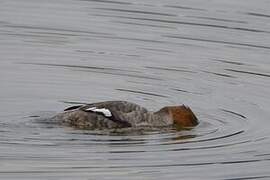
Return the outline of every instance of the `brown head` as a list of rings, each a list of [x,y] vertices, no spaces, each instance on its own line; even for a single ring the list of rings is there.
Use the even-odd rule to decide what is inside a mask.
[[[199,124],[198,120],[197,118],[189,107],[183,105],[181,106],[168,106],[161,109],[160,112],[164,112],[168,113],[170,117],[173,121],[173,125],[174,124],[180,127],[193,127]]]

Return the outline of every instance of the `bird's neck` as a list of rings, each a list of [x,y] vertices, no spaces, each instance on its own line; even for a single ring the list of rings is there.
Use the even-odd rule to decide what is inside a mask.
[[[173,124],[173,120],[170,117],[168,113],[160,112],[162,111],[158,111],[156,112],[152,112],[151,115],[151,119],[150,117],[151,123],[152,124],[155,126],[168,126]]]

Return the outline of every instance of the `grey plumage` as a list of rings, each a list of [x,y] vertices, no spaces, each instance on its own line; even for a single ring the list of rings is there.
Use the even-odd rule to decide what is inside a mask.
[[[115,128],[132,127],[153,126],[167,126],[173,123],[169,121],[167,116],[161,113],[157,112],[156,113],[148,111],[147,109],[138,105],[137,104],[125,101],[107,101],[105,102],[93,103],[80,106],[75,106],[65,109],[65,111],[55,116],[54,118],[57,122],[65,124],[79,128],[88,129],[94,129]],[[100,109],[104,108],[110,111],[113,116],[107,117],[101,112],[95,112],[88,109],[94,108]]]

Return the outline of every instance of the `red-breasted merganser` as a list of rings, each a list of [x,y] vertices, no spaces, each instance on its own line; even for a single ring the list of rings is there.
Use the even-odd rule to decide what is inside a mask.
[[[82,105],[69,107],[59,114],[54,117],[57,122],[78,128],[83,129],[111,129],[115,128],[136,127],[163,127],[175,125],[183,128],[196,126],[198,124],[198,120],[190,108],[183,105],[179,106],[168,106],[163,108],[156,112],[150,112],[145,108],[133,103],[125,101],[105,101],[107,102],[102,102]]]

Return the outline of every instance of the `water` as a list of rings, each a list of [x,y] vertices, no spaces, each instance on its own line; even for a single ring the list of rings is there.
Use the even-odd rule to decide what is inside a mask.
[[[269,61],[270,49],[270,2],[266,0],[211,0],[192,1],[134,0],[60,0],[48,1],[26,0],[1,0],[0,5],[0,92],[1,109],[0,114],[0,179],[170,179],[270,179],[270,139],[270,94],[270,65]],[[72,128],[36,123],[37,117],[48,117],[77,102],[96,102],[106,100],[126,100],[137,103],[151,110],[156,110],[167,105],[185,104],[190,106],[200,119],[200,125],[191,131],[157,131],[138,134],[109,134],[105,132],[96,132],[76,130]]]

